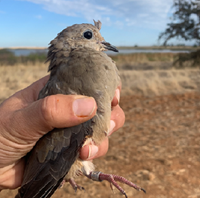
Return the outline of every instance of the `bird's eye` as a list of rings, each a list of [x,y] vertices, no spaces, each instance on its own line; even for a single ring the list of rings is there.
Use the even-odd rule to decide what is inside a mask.
[[[94,36],[93,35],[92,31],[88,30],[84,32],[83,35],[86,39],[90,39]]]

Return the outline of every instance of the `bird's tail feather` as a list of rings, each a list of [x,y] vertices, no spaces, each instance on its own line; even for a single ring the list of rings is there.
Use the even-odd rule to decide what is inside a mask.
[[[45,168],[46,169],[48,169],[48,165],[44,166],[45,169],[42,168],[34,178],[29,182],[23,185],[22,186],[19,190],[18,193],[15,198],[50,198],[59,186],[62,181],[69,170],[69,168],[68,167],[73,164],[76,158],[75,156],[72,156],[74,160],[72,161],[70,161],[70,165],[66,161],[65,164],[69,166],[65,168],[66,170],[66,172],[59,180],[56,178],[48,171],[49,172],[46,176],[41,179],[38,179],[38,176],[39,178],[42,171],[46,172]],[[77,152],[75,151],[74,151],[75,153]],[[59,158],[58,159],[59,161]]]

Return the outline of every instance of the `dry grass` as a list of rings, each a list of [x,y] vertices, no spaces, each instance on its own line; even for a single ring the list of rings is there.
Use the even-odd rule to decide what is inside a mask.
[[[200,70],[198,69],[187,69],[177,70],[171,69],[173,70],[159,70],[137,71],[120,71],[121,79],[122,79],[123,91],[122,93],[125,95],[137,95],[152,96],[156,96],[170,94],[177,94],[194,91],[200,92]]]
[[[123,85],[122,94],[127,95],[133,95],[155,96],[168,94],[175,93],[183,93],[193,91],[200,91],[200,69],[178,69],[180,70],[171,69],[165,70],[161,69],[157,69],[162,65],[158,63],[160,62],[155,62],[152,66],[151,70],[141,70],[137,71],[130,67],[129,70],[124,70],[122,66],[118,68],[120,68],[120,73]],[[15,92],[19,90],[24,88],[47,74],[47,69],[48,65],[39,63],[37,64],[21,65],[19,64],[15,66],[4,66],[0,67],[0,81],[1,85],[0,90],[1,91],[0,102],[4,100]]]
[[[119,63],[120,65],[123,64],[130,63],[128,64],[138,63],[142,63],[152,61],[159,61],[163,62],[164,61],[168,61],[172,62],[175,58],[178,55],[174,53],[135,53],[133,54],[120,54],[115,56],[111,56],[112,58],[113,59]]]
[[[174,59],[175,61],[177,57],[178,56],[173,53],[143,53],[139,54],[135,53],[137,54],[120,54],[116,56],[111,56],[112,59],[115,60],[120,71],[121,70],[140,70],[159,69],[171,69],[173,66]]]
[[[47,65],[43,64],[35,65],[32,64],[28,65],[23,65],[19,64],[15,66],[4,66],[0,67],[0,84],[1,82],[0,90],[1,94],[0,98],[0,102],[1,102],[11,95],[17,91],[26,87],[35,81],[46,75],[47,75]]]
[[[173,53],[145,53],[125,54],[120,54],[115,56],[111,56],[112,59],[115,60],[120,70],[140,70],[161,69],[170,69],[175,68],[179,69],[184,68],[199,68],[199,51],[196,51],[198,52],[188,53],[179,53],[181,54]]]

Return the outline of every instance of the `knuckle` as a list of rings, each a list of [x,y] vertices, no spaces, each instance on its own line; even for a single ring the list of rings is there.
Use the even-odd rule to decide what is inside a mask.
[[[51,95],[53,96],[48,96],[43,99],[42,106],[41,110],[42,116],[44,119],[48,124],[52,123],[52,121],[55,121],[56,117],[55,115],[57,114],[57,110],[56,106],[57,96],[55,95]]]

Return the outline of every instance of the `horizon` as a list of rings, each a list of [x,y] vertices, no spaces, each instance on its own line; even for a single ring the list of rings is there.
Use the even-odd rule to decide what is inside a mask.
[[[126,49],[131,48],[199,48],[199,46],[190,45],[186,45],[179,44],[175,45],[165,45],[167,46],[159,45],[139,46],[115,46],[118,48],[126,48],[124,49],[128,48]],[[13,50],[22,49],[37,49],[35,50],[39,49],[38,50],[42,49],[40,50],[44,49],[48,49],[48,46],[46,47],[29,46],[28,46],[12,46],[8,47],[0,47],[0,50],[5,49],[15,49]]]

